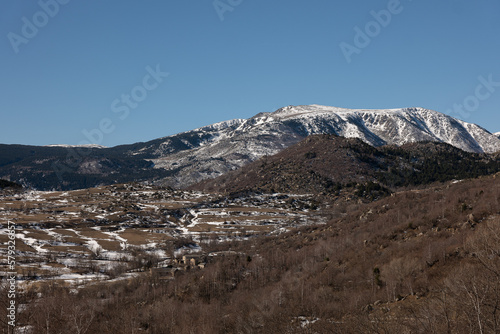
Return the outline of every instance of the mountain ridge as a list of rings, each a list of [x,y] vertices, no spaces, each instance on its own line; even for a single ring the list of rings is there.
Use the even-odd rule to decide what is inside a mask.
[[[395,145],[425,141],[443,142],[469,152],[500,152],[500,138],[477,125],[465,122],[432,110],[421,108],[372,109],[352,109],[315,105],[286,106],[270,113],[260,113],[247,119],[235,119],[216,123],[181,133],[144,142],[105,148],[42,147],[13,145],[0,145],[0,177],[39,189],[70,189],[130,181],[144,181],[179,188],[183,188],[206,179],[214,178],[241,167],[262,157],[273,155],[311,135],[320,134],[331,134],[348,138],[357,138],[372,146]],[[75,157],[75,151],[84,153]]]
[[[349,138],[358,138],[375,147],[389,144],[402,145],[409,142],[430,141],[444,142],[466,151],[479,153],[483,152],[492,153],[500,150],[500,139],[477,125],[464,122],[439,112],[421,108],[375,109],[351,109],[314,105],[309,106],[288,106],[271,113],[261,113],[227,127],[215,136],[209,136],[204,145],[192,146],[191,151],[179,152],[166,156],[152,159],[156,168],[170,169],[185,166],[175,180],[165,180],[165,184],[176,187],[221,175],[231,170],[236,169],[265,155],[272,155],[310,135],[319,134],[333,134]],[[202,136],[208,133],[194,130],[182,134],[186,136]],[[168,146],[168,141],[162,144]],[[169,136],[167,141],[173,140]]]

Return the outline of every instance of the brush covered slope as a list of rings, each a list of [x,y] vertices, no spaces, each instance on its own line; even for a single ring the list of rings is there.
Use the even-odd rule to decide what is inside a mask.
[[[190,188],[210,192],[224,192],[228,193],[249,190],[266,192],[331,194],[338,195],[341,189],[352,188],[359,195],[366,191],[365,195],[378,190],[383,195],[389,193],[384,188],[394,189],[399,187],[428,184],[437,181],[470,178],[500,172],[500,159],[492,155],[466,152],[447,144],[434,142],[411,143],[400,146],[391,145],[379,147],[373,147],[357,139],[339,137],[334,135],[313,135],[273,156],[262,158],[241,168],[214,179],[202,181]]]
[[[500,176],[496,175],[398,193],[375,202],[364,204],[357,201],[335,204],[331,209],[332,218],[327,224],[303,227],[283,234],[229,243],[206,243],[206,249],[227,255],[214,257],[203,270],[188,270],[169,281],[153,276],[142,275],[130,281],[95,284],[69,294],[66,287],[49,286],[18,298],[26,307],[17,320],[20,325],[29,325],[36,333],[43,332],[48,323],[53,331],[77,327],[83,322],[91,333],[126,333],[136,331],[148,333],[432,333],[495,333],[500,325],[498,306],[500,302],[500,205]]]

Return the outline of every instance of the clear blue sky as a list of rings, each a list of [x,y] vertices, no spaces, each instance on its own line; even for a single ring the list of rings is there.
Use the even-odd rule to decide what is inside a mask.
[[[469,111],[454,116],[480,125],[492,132],[500,130],[500,2],[496,0],[400,0],[333,1],[328,0],[220,0],[217,11],[212,0],[157,0],[143,1],[121,0],[60,0],[59,9],[54,6],[55,0],[36,1],[2,1],[0,5],[0,48],[2,63],[0,79],[1,142],[39,145],[56,144],[77,144],[86,139],[82,131],[102,128],[99,143],[110,146],[154,139],[232,118],[248,118],[260,112],[269,112],[286,105],[319,104],[350,108],[389,108],[418,106],[449,113],[455,104],[467,103]],[[157,79],[146,76],[158,66],[160,71],[170,73]],[[365,33],[368,28],[370,42],[356,35],[355,26]],[[138,102],[122,100],[123,96],[133,92]],[[372,13],[390,13],[390,19],[383,15],[376,21]],[[347,43],[351,46],[349,57],[344,56]],[[39,26],[36,35],[32,28],[35,22]],[[499,82],[486,87],[483,81]],[[46,15],[40,3],[46,3]]]

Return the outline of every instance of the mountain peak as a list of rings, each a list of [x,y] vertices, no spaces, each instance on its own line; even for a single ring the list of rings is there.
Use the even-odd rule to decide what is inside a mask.
[[[290,105],[279,109],[274,112],[270,113],[262,113],[253,117],[261,116],[265,114],[281,117],[285,116],[286,117],[296,115],[314,114],[327,113],[356,113],[360,114],[367,113],[376,113],[381,114],[386,113],[390,114],[401,113],[438,113],[438,112],[428,109],[420,107],[393,108],[389,109],[353,109],[329,106],[314,104],[310,105],[297,105],[299,106]]]
[[[221,122],[144,143],[139,143],[106,149],[99,153],[95,149],[75,167],[58,169],[59,173],[70,171],[74,173],[67,179],[77,179],[76,175],[91,174],[111,178],[116,182],[118,175],[117,169],[123,172],[132,168],[135,172],[134,179],[142,178],[176,187],[185,187],[205,179],[214,178],[228,172],[239,168],[266,155],[271,156],[311,135],[328,134],[349,138],[356,138],[372,146],[378,147],[389,144],[401,146],[406,144],[427,141],[446,143],[468,152],[489,153],[500,151],[500,138],[477,125],[465,122],[435,111],[419,107],[387,109],[350,109],[313,104],[309,105],[287,106],[273,112],[261,113],[247,119],[238,119]],[[20,169],[29,172],[29,168],[24,169],[23,163],[39,168],[42,161],[47,166],[45,172],[54,179],[59,181],[53,166],[66,165],[67,155],[63,150],[55,148],[44,148],[39,155],[30,155],[28,160],[9,159],[0,168],[0,178],[10,178],[15,181],[21,178],[27,179],[29,175],[19,174]],[[46,158],[47,149],[52,150],[50,159]],[[35,175],[29,180],[40,181],[39,176]],[[5,156],[17,158],[19,151],[14,155],[7,154]],[[31,148],[27,148],[22,152],[31,152]],[[12,150],[5,145],[4,150]],[[17,165],[15,161],[25,161]],[[130,165],[124,161],[134,161]]]
[[[424,141],[443,142],[469,152],[495,152],[500,150],[500,139],[475,124],[467,123],[436,111],[419,107],[412,107],[388,109],[351,109],[314,104],[312,105],[289,105],[272,112],[263,112],[245,120],[239,120],[230,126],[216,131],[208,131],[202,128],[171,137],[170,142],[163,142],[163,152],[170,154],[160,154],[152,158],[156,168],[162,168],[172,171],[180,170],[175,177],[169,178],[166,184],[180,187],[209,178],[213,178],[240,167],[265,155],[273,155],[308,136],[318,134],[331,134],[348,138],[357,138],[368,144],[376,147],[388,144],[400,145]],[[173,146],[177,139],[186,144],[181,150]],[[199,144],[201,136],[205,139]]]

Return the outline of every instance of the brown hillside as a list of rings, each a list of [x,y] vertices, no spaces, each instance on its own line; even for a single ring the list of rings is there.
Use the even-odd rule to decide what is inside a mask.
[[[191,188],[210,192],[215,191],[238,191],[246,189],[257,189],[266,192],[275,192],[318,193],[333,187],[338,183],[374,181],[374,174],[377,169],[376,149],[357,139],[346,138],[333,135],[318,135],[309,137],[297,144],[282,151],[276,155],[262,158],[238,170],[230,172],[216,179],[204,181]],[[361,159],[365,155],[373,155],[368,159]]]
[[[471,178],[500,171],[500,160],[498,156],[465,152],[447,144],[432,142],[413,143],[400,146],[386,146],[375,148],[357,139],[351,139],[330,135],[314,135],[272,156],[262,158],[248,165],[214,179],[204,181],[190,188],[210,192],[237,192],[250,189],[256,191],[269,192],[331,194],[338,194],[340,189],[349,188],[366,197],[370,197],[365,189],[373,189],[373,182],[393,190],[403,186],[412,186],[429,184],[433,182]]]
[[[117,282],[114,286],[98,285],[81,290],[76,296],[60,290],[46,290],[37,302],[24,302],[29,305],[30,323],[36,332],[41,332],[49,322],[54,331],[65,326],[75,315],[88,322],[89,332],[124,333],[140,330],[147,333],[450,333],[496,333],[500,327],[499,307],[500,303],[500,175],[455,182],[417,191],[400,192],[376,202],[362,204],[336,205],[331,214],[337,217],[325,225],[306,227],[280,235],[226,244],[206,244],[207,250],[232,250],[234,255],[218,258],[204,269],[189,271],[171,281],[162,281],[142,276],[131,282]],[[73,310],[72,305],[86,305],[83,309]]]

